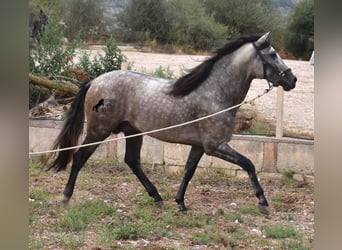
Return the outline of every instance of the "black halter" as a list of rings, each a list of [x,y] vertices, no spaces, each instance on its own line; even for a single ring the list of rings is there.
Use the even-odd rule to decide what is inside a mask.
[[[275,67],[271,64],[266,61],[264,57],[261,53],[260,51],[270,46],[270,43],[267,41],[257,47],[254,42],[252,43],[258,55],[262,61],[263,63],[263,78],[266,79],[268,82],[269,87],[271,88],[271,84],[270,84],[269,80],[267,80],[266,75],[266,67],[268,66],[272,68],[277,71],[279,71],[279,69]],[[278,73],[279,78],[281,78],[285,77],[287,73],[291,72],[291,70],[292,69],[288,68],[287,69]]]

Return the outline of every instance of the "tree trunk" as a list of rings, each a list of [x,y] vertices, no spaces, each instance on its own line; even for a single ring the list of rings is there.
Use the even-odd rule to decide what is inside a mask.
[[[36,85],[37,85],[52,89],[56,89],[70,93],[75,94],[75,95],[78,93],[79,89],[78,87],[70,83],[58,82],[52,81],[45,78],[34,75],[30,73],[29,74],[29,83]]]

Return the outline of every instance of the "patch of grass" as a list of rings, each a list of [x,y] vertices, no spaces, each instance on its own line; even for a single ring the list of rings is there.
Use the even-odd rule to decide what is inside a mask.
[[[34,200],[41,201],[45,201],[48,196],[48,193],[44,190],[41,188],[36,188],[32,190],[31,190],[29,194],[29,198]]]
[[[239,211],[235,213],[226,213],[224,214],[224,218],[228,220],[233,222],[238,221],[239,223],[243,223],[244,221],[244,219],[243,219],[241,211]]]
[[[285,178],[285,180],[289,182],[293,182],[294,181],[294,177],[295,171],[291,170],[287,170],[282,173],[284,178]]]
[[[236,247],[237,243],[237,241],[245,238],[246,236],[245,231],[241,229],[237,230],[236,232],[232,233],[230,237],[229,242],[230,248],[231,246],[234,250],[234,247]]]
[[[289,225],[279,224],[275,225],[268,225],[264,227],[264,230],[267,237],[275,239],[281,239],[288,238],[296,236],[296,231],[293,226]]]
[[[271,128],[270,124],[264,121],[261,121],[257,120],[249,130],[243,132],[242,134],[255,134],[270,135],[274,135],[274,133],[272,129]]]
[[[29,169],[32,170],[39,169],[40,171],[43,167],[42,163],[40,162],[35,162],[31,161],[29,164]]]
[[[200,212],[187,211],[185,214],[180,215],[177,221],[176,222],[176,226],[179,227],[192,228],[196,227],[201,228],[206,225],[207,220],[207,216],[204,213]]]
[[[142,235],[142,232],[140,232],[139,225],[139,224],[134,222],[128,221],[122,221],[121,225],[116,225],[112,228],[112,232],[115,238],[118,239],[137,239],[138,237],[138,236]]]
[[[253,204],[248,204],[250,205],[243,205],[238,209],[238,213],[243,214],[257,215],[261,215],[261,214],[257,206]]]
[[[302,250],[308,250],[312,248],[308,246],[301,240],[299,239],[292,239],[288,241],[283,241],[281,245],[283,249]]]
[[[147,192],[143,189],[139,190],[135,190],[131,192],[128,193],[128,197],[129,201],[133,204],[137,204],[140,206],[146,207],[155,206],[155,203],[153,198],[149,196]]]
[[[67,247],[67,249],[79,249],[84,243],[86,238],[86,234],[85,232],[79,235],[72,233],[59,233],[58,238],[65,247]]]
[[[192,238],[194,242],[194,243],[199,244],[205,245],[211,243],[213,240],[212,236],[207,232],[196,232],[192,234]]]
[[[45,245],[46,244],[45,239],[41,238],[39,239],[34,239],[30,237],[29,240],[29,249],[43,249]]]
[[[77,205],[73,207],[68,208],[67,212],[64,216],[60,218],[58,225],[59,225],[60,230],[70,232],[74,232],[86,230],[88,224],[93,221],[98,216],[115,216],[115,211],[113,207],[101,201],[98,200],[94,201],[87,201],[83,203]]]

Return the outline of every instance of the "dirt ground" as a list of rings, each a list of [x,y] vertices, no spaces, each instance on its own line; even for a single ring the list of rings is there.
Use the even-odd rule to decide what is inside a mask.
[[[68,171],[55,174],[50,172],[41,172],[37,169],[30,169],[29,189],[30,193],[30,249],[181,249],[312,249],[314,237],[314,211],[313,184],[297,181],[291,178],[259,175],[260,180],[270,204],[270,217],[266,218],[257,211],[257,200],[254,195],[248,178],[242,177],[231,177],[219,172],[210,170],[196,172],[187,190],[185,202],[191,212],[185,213],[177,212],[177,205],[174,201],[174,197],[178,189],[182,174],[168,172],[166,168],[160,167],[152,169],[150,165],[143,167],[150,179],[154,183],[164,199],[164,208],[157,208],[154,203],[146,202],[147,194],[137,179],[123,163],[107,166],[92,163],[85,167],[80,173],[72,199],[68,206],[60,206],[62,192],[68,176]],[[67,210],[72,207],[82,204],[88,201],[102,201],[115,210],[115,214],[126,218],[121,222],[135,221],[134,213],[138,210],[142,213],[150,212],[153,216],[150,220],[158,221],[158,217],[171,214],[176,218],[176,222],[169,222],[166,236],[162,236],[155,232],[145,232],[133,239],[117,238],[111,240],[109,246],[101,241],[103,227],[112,217],[99,216],[97,220],[87,225],[84,232],[69,232],[60,226]],[[294,231],[289,236],[268,236],[267,227],[291,227]],[[199,225],[189,226],[177,226],[181,219],[185,221],[197,216],[203,223]],[[72,240],[79,239],[81,234],[83,240],[74,245],[70,246]],[[209,236],[206,240],[200,240],[193,235]]]

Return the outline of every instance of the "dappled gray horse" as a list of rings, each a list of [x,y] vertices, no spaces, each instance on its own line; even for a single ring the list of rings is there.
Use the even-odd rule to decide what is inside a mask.
[[[196,67],[192,71],[175,81],[170,81],[130,71],[114,71],[106,73],[87,83],[83,84],[67,115],[65,123],[55,143],[53,148],[62,148],[76,145],[83,128],[85,113],[87,117],[87,133],[83,144],[104,140],[112,133],[122,132],[126,135],[131,135],[185,122],[208,115],[235,105],[243,101],[250,87],[251,81],[255,78],[267,79],[275,86],[281,85],[286,91],[293,89],[297,79],[283,62],[269,42],[269,33],[262,35],[244,36],[229,42],[222,47],[216,50],[215,54]],[[232,149],[227,143],[231,140],[237,109],[189,125],[151,134],[151,136],[163,141],[192,145],[191,150],[185,166],[185,173],[176,197],[180,210],[185,210],[184,197],[187,186],[194,173],[198,163],[204,153],[236,164],[243,168],[248,174],[256,195],[259,200],[259,208],[262,213],[268,214],[268,204],[261,186],[257,178],[254,165],[249,159]],[[79,171],[98,146],[97,145],[80,148],[75,154],[73,150],[61,151],[49,167],[57,171],[65,169],[68,163],[73,159],[70,176],[64,191],[64,203],[71,198]],[[156,188],[150,181],[141,168],[140,159],[140,152],[142,144],[142,136],[126,139],[125,161],[157,204],[162,204],[162,199]],[[103,106],[98,108],[98,112],[92,111],[93,106],[101,99],[105,100],[106,104],[110,105],[110,111]]]

